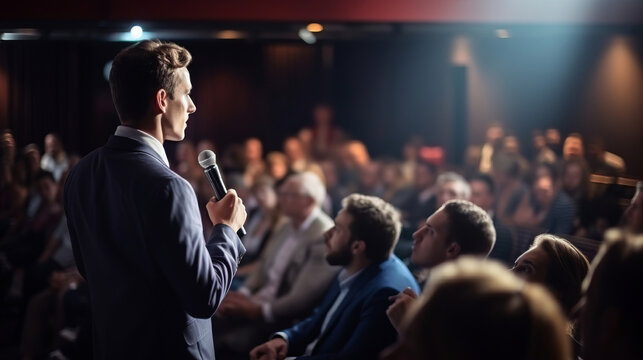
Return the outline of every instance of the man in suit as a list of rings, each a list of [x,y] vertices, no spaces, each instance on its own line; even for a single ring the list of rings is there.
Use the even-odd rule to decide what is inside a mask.
[[[480,256],[486,258],[494,246],[496,235],[492,220],[486,212],[475,204],[465,200],[451,200],[440,207],[437,211],[427,218],[426,222],[412,235],[414,240],[411,258],[411,262],[418,267],[428,270],[447,261],[453,260],[462,255]],[[400,326],[403,318],[413,302],[417,299],[417,293],[411,289],[406,289],[390,299],[393,302],[385,312],[397,330],[401,330]]]
[[[297,356],[302,359],[375,359],[381,350],[395,341],[398,335],[385,315],[389,297],[408,287],[418,292],[419,286],[406,267],[392,252],[401,231],[400,215],[391,205],[376,197],[354,194],[342,200],[342,209],[335,218],[335,227],[326,233],[326,259],[330,264],[341,265],[342,269],[332,284],[324,299],[311,316],[293,327],[276,334],[273,339],[253,349],[250,354],[251,359],[283,359],[287,356]]]
[[[278,191],[280,209],[289,220],[268,239],[268,245],[261,257],[258,265],[238,291],[230,293],[223,302],[214,321],[216,327],[214,336],[217,347],[217,353],[221,358],[225,354],[226,358],[241,354],[246,355],[250,349],[263,341],[276,330],[292,324],[293,320],[307,316],[321,299],[338,270],[325,261],[324,252],[324,233],[332,227],[332,221],[320,208],[326,194],[324,186],[318,176],[310,171],[289,176]]]
[[[191,82],[186,67],[191,61],[190,52],[175,44],[156,41],[144,41],[122,50],[114,60],[110,76],[110,85],[114,102],[121,124],[106,145],[94,151],[81,160],[68,177],[64,193],[65,207],[76,262],[89,287],[93,327],[94,356],[98,359],[157,359],[162,358],[213,359],[214,352],[210,319],[228,290],[239,260],[245,251],[236,233],[246,219],[245,207],[232,189],[221,201],[211,200],[207,205],[209,217],[215,226],[209,239],[204,241],[196,196],[190,184],[171,170],[162,145],[164,140],[179,141],[183,139],[188,117],[197,109],[190,98]]]

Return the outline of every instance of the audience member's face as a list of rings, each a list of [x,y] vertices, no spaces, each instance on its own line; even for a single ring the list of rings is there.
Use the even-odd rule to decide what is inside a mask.
[[[516,261],[512,270],[515,274],[525,278],[527,281],[539,283],[543,283],[545,282],[547,270],[549,262],[549,258],[544,250],[538,247],[535,247],[522,254]]]
[[[250,161],[254,161],[261,160],[262,156],[262,143],[257,139],[250,139],[246,141],[245,146],[245,155],[246,159]]]
[[[565,159],[576,158],[582,158],[584,155],[584,149],[582,140],[576,137],[569,137],[565,139],[563,147],[563,156]]]
[[[186,68],[180,68],[175,70],[175,86],[173,94],[168,94],[167,101],[168,106],[161,122],[164,140],[177,141],[183,140],[185,136],[185,131],[189,115],[196,111],[196,107],[190,96],[192,86],[189,73]]]
[[[415,173],[414,180],[416,188],[422,190],[426,189],[434,185],[435,181],[435,175],[427,166],[419,165],[415,167]]]
[[[636,234],[643,234],[643,192],[637,191],[630,204],[626,210],[625,214],[626,224],[630,231]]]
[[[488,127],[486,134],[486,141],[491,144],[495,144],[499,142],[503,137],[504,135],[504,131],[501,127],[497,126],[493,126],[489,128]]]
[[[534,197],[537,203],[543,208],[548,208],[554,200],[555,192],[554,185],[550,177],[541,177],[536,179],[533,186],[533,191]]]
[[[360,174],[359,181],[361,186],[365,188],[371,188],[371,189],[375,187],[379,184],[380,180],[379,173],[379,166],[375,163],[369,163],[360,169]]]
[[[52,203],[56,202],[57,197],[58,193],[58,185],[51,179],[47,178],[43,178],[38,181],[38,190],[39,194],[46,203]]]
[[[564,189],[568,192],[573,192],[581,188],[583,181],[583,170],[579,164],[570,164],[565,168],[562,179],[562,185]]]
[[[447,241],[448,235],[448,216],[441,208],[432,215],[425,222],[413,235],[414,240],[411,257],[411,261],[416,265],[421,267],[428,268],[435,266],[443,262],[447,259],[447,251],[448,245]]]
[[[259,206],[265,209],[273,209],[277,204],[277,197],[274,189],[272,186],[265,184],[256,186],[253,192],[256,199],[259,204]]]
[[[533,140],[533,145],[536,150],[539,150],[545,147],[545,139],[543,135],[535,135],[532,140]]]
[[[342,209],[335,218],[335,226],[329,230],[324,234],[326,247],[326,260],[330,265],[345,266],[349,264],[352,258],[351,247],[351,238],[350,225],[354,218],[346,211]]]
[[[287,160],[284,155],[284,157],[275,157],[268,158],[269,170],[270,174],[275,180],[279,180],[283,178],[287,174],[288,170]]]
[[[547,129],[545,135],[547,144],[554,146],[559,145],[560,143],[561,135],[560,137],[560,132],[556,129]]]
[[[481,208],[488,212],[488,211],[492,209],[494,204],[494,198],[490,192],[488,186],[484,181],[477,180],[473,180],[470,182],[471,190],[471,197],[470,201]]]
[[[290,138],[285,141],[284,146],[284,152],[290,161],[295,161],[300,159],[304,157],[303,154],[303,150],[300,141],[295,138]]]
[[[301,217],[303,211],[310,205],[311,199],[307,196],[301,193],[301,187],[297,180],[290,178],[282,185],[278,193],[279,197],[279,202],[282,212],[287,216],[293,218],[297,218]]]
[[[448,181],[440,186],[438,190],[437,197],[437,206],[439,207],[448,201],[460,199],[465,200],[469,200],[464,197],[462,186],[461,183],[454,181]]]
[[[60,143],[59,142],[57,138],[53,135],[50,134],[45,137],[45,152],[50,155],[55,157],[56,156],[60,153],[61,149]]]
[[[506,136],[504,140],[504,149],[507,153],[514,154],[519,154],[520,150],[519,149],[519,144],[518,139],[514,136]]]
[[[320,106],[315,107],[313,114],[314,120],[316,125],[319,126],[329,126],[332,120],[332,109],[329,107],[324,105],[320,105]]]
[[[1,148],[5,151],[10,151],[11,149],[15,149],[15,140],[12,134],[8,132],[5,133],[4,132],[0,138],[0,148]]]

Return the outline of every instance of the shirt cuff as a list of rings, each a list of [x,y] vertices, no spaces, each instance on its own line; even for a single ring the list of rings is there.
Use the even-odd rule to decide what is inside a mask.
[[[288,344],[289,340],[287,333],[280,331],[281,332],[277,332],[272,335],[271,338],[272,339],[279,337],[284,339]]]
[[[272,312],[271,304],[269,303],[265,303],[261,305],[262,314],[265,321],[270,323],[274,321],[274,316]]]

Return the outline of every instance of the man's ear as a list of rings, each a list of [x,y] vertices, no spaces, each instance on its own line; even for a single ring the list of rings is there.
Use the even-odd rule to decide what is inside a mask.
[[[360,240],[354,240],[351,244],[351,250],[353,254],[364,253],[366,248],[366,244],[364,241]]]
[[[461,250],[461,247],[459,243],[455,242],[451,242],[448,246],[446,252],[448,260],[449,259],[453,259],[457,258],[460,254]]]
[[[156,108],[161,112],[165,113],[168,105],[168,95],[165,89],[160,89],[156,92],[155,97],[155,108]]]

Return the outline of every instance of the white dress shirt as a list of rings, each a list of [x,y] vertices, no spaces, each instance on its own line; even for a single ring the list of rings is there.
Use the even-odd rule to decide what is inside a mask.
[[[150,146],[161,158],[165,164],[169,167],[169,161],[166,154],[165,150],[161,142],[157,139],[151,135],[147,133],[129,126],[119,125],[116,130],[115,133],[116,136],[126,137],[143,143]]]

